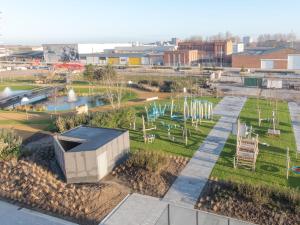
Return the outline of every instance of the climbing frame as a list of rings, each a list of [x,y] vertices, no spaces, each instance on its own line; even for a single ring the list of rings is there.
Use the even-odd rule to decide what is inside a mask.
[[[240,135],[240,122],[238,119],[237,138],[236,153],[234,159],[234,168],[236,168],[239,166],[243,166],[252,168],[252,170],[255,170],[256,160],[259,152],[258,143],[259,143],[257,134],[256,137],[242,137],[242,135]]]

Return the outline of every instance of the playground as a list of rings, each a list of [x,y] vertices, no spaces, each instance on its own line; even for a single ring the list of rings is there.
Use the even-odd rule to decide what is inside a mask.
[[[240,115],[240,122],[245,124],[249,127],[251,127],[252,137],[258,136],[258,148],[259,150],[256,161],[255,170],[250,169],[243,166],[238,166],[235,170],[233,161],[236,153],[237,135],[230,135],[217,163],[216,164],[212,172],[211,177],[217,178],[224,181],[232,181],[240,183],[245,183],[259,185],[264,185],[293,188],[299,188],[300,184],[299,180],[300,177],[292,168],[300,165],[300,157],[296,158],[296,145],[287,102],[280,101],[274,104],[269,100],[259,100],[251,98],[253,99],[248,99]],[[272,130],[280,131],[280,134],[270,134]],[[260,113],[256,112],[258,104],[260,109]],[[287,161],[289,161],[289,165],[287,167]],[[273,117],[274,113],[278,115]],[[259,123],[259,117],[261,120]],[[275,123],[272,121],[275,119]]]
[[[131,150],[150,150],[173,154],[191,158],[202,142],[215,124],[218,118],[212,114],[212,110],[209,114],[205,109],[205,104],[211,104],[212,107],[219,102],[219,99],[213,97],[181,98],[183,97],[172,100],[170,99],[150,103],[143,106],[136,106],[137,112],[135,130],[131,129],[130,133],[131,143]],[[201,113],[197,108],[199,109],[201,102],[203,105],[203,115],[195,115]],[[172,101],[173,103],[173,111],[172,108]]]

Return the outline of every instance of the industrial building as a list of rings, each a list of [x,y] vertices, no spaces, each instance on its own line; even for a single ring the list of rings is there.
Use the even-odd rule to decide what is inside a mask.
[[[97,182],[109,173],[113,168],[124,160],[129,152],[130,148],[129,137],[129,132],[121,130],[104,128],[99,128],[80,126],[63,133],[54,137],[54,148],[57,161],[65,176],[67,183],[78,183]]]
[[[101,54],[84,54],[80,55],[80,59],[81,63],[85,64],[102,65],[108,65],[106,64],[113,65],[135,66],[140,65],[157,65],[162,63],[163,61],[163,55],[158,53],[154,54],[154,53],[150,54],[138,53],[103,53]]]
[[[197,50],[178,50],[174,51],[166,51],[164,54],[164,65],[167,66],[190,66],[195,63],[197,63],[199,58]]]
[[[235,54],[232,55],[232,67],[237,68],[243,68],[268,69],[266,70],[275,69],[285,69],[283,70],[289,69],[294,70],[300,68],[300,55],[295,53],[297,53],[295,49],[281,47],[283,48],[260,48],[248,49],[244,52]]]
[[[43,44],[44,59],[46,63],[51,64],[51,63],[70,62],[79,61],[80,57],[81,54],[83,54],[104,53],[105,50],[112,50],[116,48],[117,47],[132,47],[132,43],[105,43],[101,44]]]
[[[185,50],[197,50],[198,52],[198,62],[202,64],[216,65],[221,66],[229,65],[231,61],[231,55],[233,51],[233,45],[231,40],[218,40],[214,41],[187,41],[179,42],[178,45],[178,51]],[[175,51],[174,54],[176,54]]]
[[[244,43],[233,43],[232,48],[232,54],[241,53],[239,52],[244,52]]]

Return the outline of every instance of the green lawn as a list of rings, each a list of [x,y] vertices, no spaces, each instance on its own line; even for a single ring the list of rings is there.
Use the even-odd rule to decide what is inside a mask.
[[[252,125],[255,133],[259,134],[259,142],[269,144],[269,147],[259,144],[259,153],[256,164],[256,172],[243,168],[233,169],[233,160],[236,149],[236,137],[232,135],[229,138],[211,175],[213,177],[217,177],[221,180],[231,180],[237,182],[244,182],[254,184],[261,184],[281,186],[295,188],[300,187],[300,176],[290,172],[289,180],[286,179],[286,150],[288,146],[290,148],[291,166],[300,165],[300,159],[296,160],[295,153],[296,147],[287,102],[278,102],[279,128],[282,134],[278,137],[267,136],[267,131],[271,126],[270,122],[264,121],[261,127],[258,127],[257,99],[248,99],[240,115],[241,122],[245,122],[249,125]],[[272,107],[267,100],[260,100],[259,103],[262,113],[262,118],[267,118],[272,116]]]
[[[122,101],[129,101],[137,98],[137,94],[129,89],[126,89],[124,95],[122,99]],[[81,94],[88,94],[90,91],[88,85],[86,87],[82,86],[79,87],[75,85],[73,86],[72,86],[75,92],[80,95]],[[101,87],[96,87],[92,89],[91,88],[91,93],[97,93],[102,94],[106,92],[105,88]]]
[[[0,84],[0,91],[3,91],[5,87],[9,87],[12,88],[10,89],[14,91],[21,90],[31,90],[37,87],[37,86],[26,84],[13,84],[7,83],[9,84]]]
[[[135,107],[139,113],[136,125],[137,131],[130,130],[131,148],[133,150],[151,150],[174,154],[183,156],[188,157],[192,157],[194,153],[198,148],[212,128],[215,124],[217,118],[213,121],[203,122],[200,126],[198,131],[191,125],[191,121],[187,121],[187,127],[190,131],[191,136],[188,139],[188,146],[185,145],[185,140],[182,136],[182,128],[185,124],[183,122],[175,121],[170,118],[170,113],[171,112],[167,111],[164,117],[160,117],[154,124],[146,125],[146,129],[155,125],[157,126],[157,130],[147,131],[147,134],[155,134],[156,138],[154,143],[145,144],[143,139],[142,126],[142,121],[141,116],[142,114],[146,117],[144,106]],[[176,129],[175,127],[171,129],[171,136],[175,137],[174,141],[168,137],[167,124],[176,125]],[[205,99],[210,101],[216,104],[219,100],[219,99],[207,97],[199,98],[200,99]],[[162,106],[166,103],[170,103],[170,100],[164,100],[156,103],[162,105]],[[183,105],[183,100],[179,100],[181,105]],[[178,99],[175,103],[178,103]]]

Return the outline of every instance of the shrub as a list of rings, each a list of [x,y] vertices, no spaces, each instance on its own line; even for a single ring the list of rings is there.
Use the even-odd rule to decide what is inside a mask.
[[[22,143],[22,139],[18,136],[16,134],[13,130],[9,129],[0,129],[0,159],[4,160],[13,158],[18,157],[19,157],[20,153],[20,147]]]
[[[130,154],[129,158],[126,163],[128,167],[135,167],[142,168],[149,171],[154,172],[159,172],[168,164],[169,160],[169,158],[164,155],[163,154],[152,151],[141,151],[141,150]]]
[[[75,115],[63,117],[58,117],[55,123],[57,131],[62,132],[73,128],[82,125],[88,125],[96,127],[120,128],[129,128],[130,124],[134,119],[136,111],[133,109],[122,109],[118,110],[105,112],[98,112],[90,113],[90,115],[81,114],[79,115]]]
[[[56,119],[55,123],[56,127],[59,132],[63,132],[67,130],[66,129],[65,119],[60,116]]]

